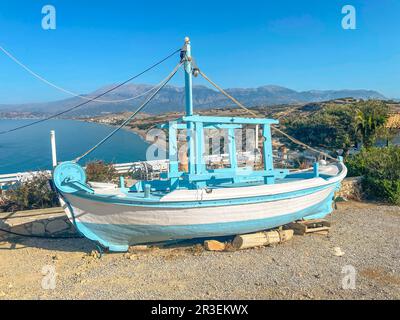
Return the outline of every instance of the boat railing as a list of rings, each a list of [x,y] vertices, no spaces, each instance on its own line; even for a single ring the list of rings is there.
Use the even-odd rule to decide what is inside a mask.
[[[0,190],[6,190],[11,186],[17,183],[25,180],[29,180],[41,173],[51,174],[51,170],[41,170],[43,171],[38,171],[20,172],[16,173],[4,174],[0,175]],[[141,162],[131,162],[133,163],[128,163],[112,164],[118,174],[125,174],[137,170],[140,166]],[[155,167],[159,166],[160,167],[166,165],[161,163],[163,161],[156,160],[154,161],[149,161],[150,164]]]

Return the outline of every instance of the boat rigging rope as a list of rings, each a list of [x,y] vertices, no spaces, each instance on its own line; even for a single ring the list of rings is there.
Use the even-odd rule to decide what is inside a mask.
[[[13,61],[20,66],[30,74],[41,81],[50,86],[62,92],[75,97],[85,100],[103,103],[116,103],[130,101],[141,97],[154,90],[154,87],[147,91],[137,96],[123,99],[115,100],[104,100],[96,98],[92,98],[81,95],[61,87],[46,79],[35,72],[28,67],[20,61],[9,52],[0,45],[0,50]],[[152,66],[143,72],[144,73],[152,69],[170,58],[181,50],[177,50]]]
[[[245,106],[233,97],[227,93],[224,89],[219,86],[200,70],[199,71],[199,72],[205,80],[206,80],[212,85],[219,91],[228,98],[241,108],[247,112],[251,114],[256,117],[258,117],[258,115],[254,112]],[[294,143],[302,146],[306,148],[324,156],[334,161],[338,161],[338,160],[327,153],[314,148],[304,143],[293,137],[281,130],[275,127],[271,126],[271,128],[287,138]]]
[[[0,135],[5,134],[19,130],[41,123],[55,118],[72,111],[85,105],[119,88],[135,79],[154,68],[162,63],[180,51],[181,49],[174,51],[174,52],[158,62],[149,67],[145,70],[141,72],[121,83],[111,88],[89,100],[83,102],[70,108],[42,119],[40,119],[31,123],[0,132]],[[159,86],[157,84],[151,91]]]
[[[159,92],[159,91],[165,87],[172,78],[177,72],[180,67],[182,66],[183,62],[180,62],[173,70],[155,92],[151,94],[151,96],[147,98],[145,102],[129,117],[120,125],[98,143],[86,152],[74,160],[75,162],[79,162],[81,159],[85,157],[91,153],[96,149],[103,144],[121,129],[125,126],[141,111],[146,107]]]

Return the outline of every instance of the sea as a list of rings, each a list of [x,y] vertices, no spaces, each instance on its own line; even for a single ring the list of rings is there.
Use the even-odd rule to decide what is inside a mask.
[[[73,120],[50,120],[24,129],[0,135],[0,174],[13,173],[51,169],[52,165],[51,154],[50,131],[55,129],[58,161],[67,161],[72,160],[84,153],[102,139],[108,134],[116,128],[110,126]],[[121,130],[86,158],[79,162],[84,165],[86,162],[94,160],[103,160],[107,162],[120,163],[132,162],[145,160],[148,143],[135,133],[127,130]],[[11,129],[31,123],[36,120],[0,120],[0,132]]]

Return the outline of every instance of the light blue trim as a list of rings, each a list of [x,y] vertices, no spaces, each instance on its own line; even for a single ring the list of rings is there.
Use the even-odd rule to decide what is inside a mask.
[[[251,118],[231,117],[203,116],[197,115],[194,115],[190,116],[186,116],[182,117],[182,120],[186,122],[201,122],[209,124],[215,123],[218,124],[264,124],[268,125],[275,124],[279,124],[279,121],[274,119],[256,118]]]
[[[81,233],[87,238],[91,240],[99,243],[106,248],[107,248],[111,251],[116,252],[126,252],[130,249],[128,244],[115,244],[108,240],[101,238],[93,231],[91,230],[95,230],[98,228],[95,228],[93,224],[84,225],[86,224],[80,222],[76,222],[75,225],[76,227],[79,231]]]
[[[76,163],[71,161],[67,161],[60,164],[54,169],[53,176],[53,180],[56,187],[61,191],[67,193],[73,193],[82,190],[93,194],[93,190],[86,185],[86,174],[84,170],[80,165]]]
[[[296,197],[305,196],[330,187],[340,185],[339,183],[336,183],[318,187],[306,188],[301,190],[290,192],[271,195],[259,196],[217,200],[197,201],[191,201],[183,202],[185,201],[169,202],[161,202],[159,198],[153,197],[154,198],[145,199],[142,193],[141,197],[133,198],[125,197],[127,198],[121,198],[113,196],[99,195],[93,195],[82,192],[75,193],[74,196],[90,200],[99,202],[129,206],[151,207],[155,208],[160,207],[170,209],[182,208],[203,207],[228,206],[233,205],[240,205],[252,203],[256,203],[274,201],[296,198]]]
[[[314,177],[319,177],[319,163],[317,162],[316,161],[313,165],[313,171]]]
[[[168,128],[169,132],[168,138],[169,152],[169,173],[171,176],[175,176],[179,171],[178,155],[177,134],[177,122],[175,121],[171,121]],[[176,181],[171,181],[171,185],[172,184]]]
[[[230,167],[235,169],[238,168],[237,159],[236,141],[235,136],[235,130],[234,128],[230,128],[229,130],[228,128],[228,139],[229,155]]]
[[[211,124],[204,124],[204,128],[207,129],[228,129],[232,128],[237,129],[241,129],[243,126],[239,124],[217,124],[213,123]],[[176,128],[180,130],[182,130],[186,129],[186,124],[184,123],[177,123]],[[164,123],[156,126],[159,128],[162,129],[168,129],[170,125],[169,123]]]
[[[273,161],[273,152],[271,130],[270,125],[264,123],[263,128],[263,136],[264,140],[263,144],[263,148],[264,170],[268,173],[264,176],[264,180],[265,184],[274,184],[275,182],[274,170]]]

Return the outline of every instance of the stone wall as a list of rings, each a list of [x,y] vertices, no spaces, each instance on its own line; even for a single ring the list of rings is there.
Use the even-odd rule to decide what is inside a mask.
[[[348,200],[353,200],[360,201],[362,198],[362,190],[361,181],[362,177],[351,177],[343,180],[340,191],[338,192],[337,192],[336,196],[341,197]]]
[[[76,231],[74,227],[69,221],[62,208],[51,208],[49,209],[43,209],[17,212],[13,213],[0,213],[0,228],[5,230],[24,235],[45,236],[58,236],[75,235]],[[0,241],[3,236],[8,236],[10,235],[0,231]]]

